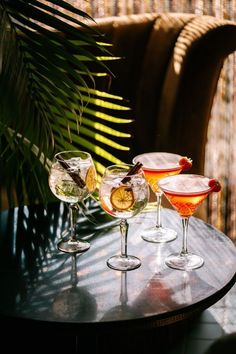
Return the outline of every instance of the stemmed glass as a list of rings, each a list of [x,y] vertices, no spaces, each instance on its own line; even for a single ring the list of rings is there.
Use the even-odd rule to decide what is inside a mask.
[[[174,230],[167,228],[162,226],[161,217],[161,201],[163,193],[159,187],[157,182],[162,178],[169,175],[176,175],[183,171],[188,170],[192,165],[192,160],[186,157],[177,154],[162,152],[151,152],[138,155],[133,159],[133,163],[139,162],[143,164],[142,168],[151,190],[155,193],[157,201],[157,216],[156,225],[152,226],[148,228],[143,231],[142,238],[146,241],[155,243],[172,241],[176,238],[177,234]]]
[[[211,191],[220,192],[221,187],[218,181],[204,176],[192,174],[181,174],[183,175],[169,176],[162,179],[158,182],[159,187],[176,210],[182,219],[183,231],[183,235],[182,250],[178,253],[170,254],[165,261],[166,265],[172,268],[182,270],[192,270],[201,267],[204,262],[203,258],[193,253],[188,252],[187,245],[187,239],[189,219],[194,213],[199,206],[207,197]]]
[[[99,193],[101,205],[105,212],[116,218],[120,219],[121,247],[121,251],[120,255],[115,255],[108,259],[107,264],[110,268],[123,271],[131,270],[137,268],[141,265],[140,259],[134,256],[127,254],[127,245],[128,225],[127,220],[140,212],[147,204],[149,197],[149,188],[140,165],[133,166],[133,165],[124,164],[122,165],[114,165],[107,167],[102,178]]]
[[[88,197],[96,188],[96,170],[91,156],[88,152],[72,150],[73,151],[65,151],[57,153],[54,157],[49,174],[49,185],[52,192],[57,198],[64,202],[69,203],[70,231],[68,240],[63,238],[58,244],[58,249],[67,253],[78,253],[87,251],[90,247],[89,242],[78,239],[76,233],[76,222],[78,206],[77,203],[82,201]]]

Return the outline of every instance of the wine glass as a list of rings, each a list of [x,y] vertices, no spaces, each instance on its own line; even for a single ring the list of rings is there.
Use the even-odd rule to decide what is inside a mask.
[[[141,265],[140,259],[131,255],[127,255],[127,245],[128,225],[127,220],[140,212],[147,204],[149,197],[149,188],[140,165],[133,166],[133,165],[124,164],[122,165],[114,165],[107,167],[102,178],[99,193],[101,205],[105,212],[116,218],[120,219],[121,247],[121,251],[120,255],[115,255],[108,259],[107,264],[110,268],[123,271],[130,270],[137,268]]]
[[[96,170],[91,156],[89,153],[82,151],[72,150],[70,151],[64,151],[56,154],[53,159],[49,174],[49,185],[52,192],[57,198],[64,202],[69,203],[70,233],[68,240],[63,238],[58,244],[58,249],[63,252],[70,253],[86,252],[90,247],[90,244],[86,241],[78,239],[76,233],[76,220],[78,207],[77,203],[84,200],[86,198],[96,189]]]
[[[148,153],[140,154],[133,158],[133,163],[140,162],[146,178],[151,189],[155,193],[157,200],[157,216],[156,225],[152,226],[148,228],[143,231],[142,238],[146,241],[155,243],[162,242],[168,242],[173,240],[177,237],[177,233],[173,230],[162,226],[161,217],[161,199],[163,193],[159,187],[157,182],[162,178],[169,175],[176,175],[183,171],[188,170],[192,165],[192,160],[186,157],[177,154],[162,152],[150,152]]]
[[[199,206],[207,197],[211,191],[220,192],[221,187],[218,181],[201,175],[189,174],[181,174],[183,175],[169,176],[162,179],[158,182],[159,187],[176,210],[182,219],[183,231],[183,237],[182,250],[178,253],[170,254],[165,261],[166,265],[172,268],[182,270],[192,270],[200,267],[205,263],[202,257],[193,253],[188,252],[187,245],[187,239],[189,219],[194,213]]]

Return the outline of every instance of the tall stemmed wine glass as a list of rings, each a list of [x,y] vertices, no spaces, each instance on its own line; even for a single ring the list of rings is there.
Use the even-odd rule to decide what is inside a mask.
[[[174,240],[178,234],[174,230],[162,226],[161,217],[161,201],[163,193],[159,187],[157,182],[162,178],[169,175],[176,175],[183,171],[188,170],[192,165],[192,160],[186,157],[176,154],[172,153],[160,152],[150,152],[148,153],[144,153],[136,156],[133,160],[134,163],[140,162],[144,166],[142,166],[145,176],[152,191],[155,193],[157,201],[157,216],[156,225],[151,226],[144,230],[141,236],[146,241],[155,243],[168,242]]]
[[[202,257],[193,253],[188,252],[187,244],[187,240],[189,219],[194,213],[199,206],[207,197],[211,191],[220,192],[221,187],[218,181],[204,176],[192,174],[181,174],[183,175],[169,176],[162,179],[158,182],[159,187],[176,210],[182,219],[183,231],[183,237],[182,250],[178,253],[171,254],[165,261],[166,265],[172,268],[182,270],[191,270],[199,268],[203,265],[204,261]]]
[[[141,265],[140,259],[134,256],[127,254],[127,245],[128,225],[127,220],[140,212],[147,204],[149,197],[149,188],[141,168],[141,164],[133,165],[124,164],[122,165],[114,165],[107,167],[103,175],[99,191],[99,196],[101,205],[105,212],[116,218],[120,219],[121,247],[121,251],[120,255],[115,255],[108,259],[107,264],[110,268],[122,271],[131,270],[137,268]]]
[[[62,239],[58,244],[58,249],[64,252],[73,254],[87,251],[90,247],[90,244],[86,241],[78,239],[76,233],[76,221],[78,208],[77,203],[84,200],[86,198],[96,189],[96,170],[91,156],[88,152],[72,150],[73,151],[65,151],[55,154],[49,174],[49,185],[52,192],[57,198],[64,202],[69,203],[70,228],[69,239]]]

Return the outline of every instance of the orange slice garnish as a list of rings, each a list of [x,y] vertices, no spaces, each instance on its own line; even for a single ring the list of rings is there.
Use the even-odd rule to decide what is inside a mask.
[[[88,191],[89,192],[93,192],[96,188],[96,171],[94,166],[90,166],[87,172],[85,180],[86,187]]]
[[[132,188],[127,186],[119,186],[121,187],[114,188],[112,191],[110,198],[111,203],[114,209],[118,210],[119,211],[123,211],[127,210],[134,205],[134,196]]]

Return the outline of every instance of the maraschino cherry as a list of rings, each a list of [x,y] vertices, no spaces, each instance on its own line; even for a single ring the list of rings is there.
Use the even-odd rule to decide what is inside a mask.
[[[183,157],[179,160],[179,164],[182,168],[182,171],[186,171],[190,169],[192,166],[192,159],[189,158],[185,156]]]
[[[211,191],[218,192],[221,190],[221,186],[220,182],[216,179],[210,179],[210,181],[208,183],[209,187],[213,190]]]

